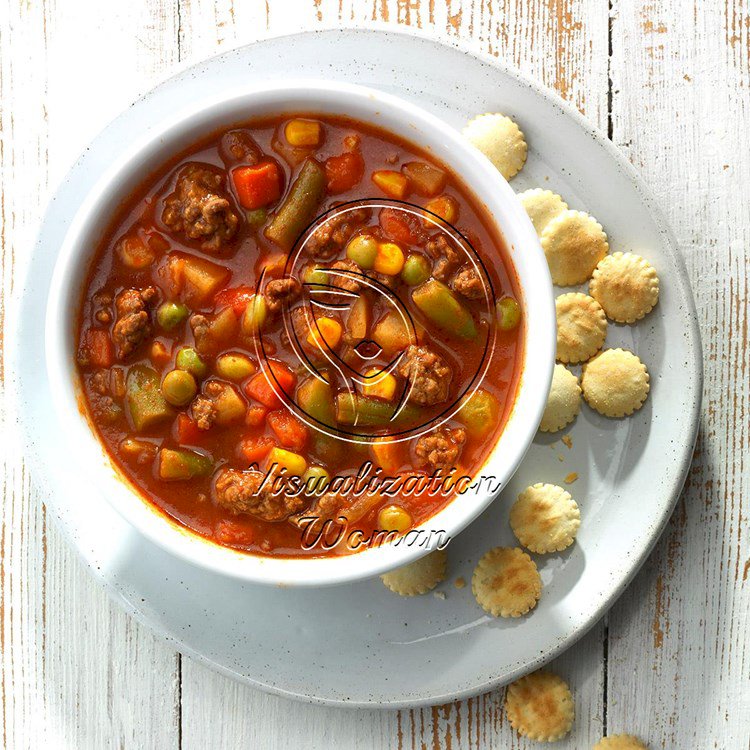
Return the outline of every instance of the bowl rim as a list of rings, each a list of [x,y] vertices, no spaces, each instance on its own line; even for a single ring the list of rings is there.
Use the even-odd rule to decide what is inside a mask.
[[[515,401],[504,429],[482,468],[492,465],[500,488],[507,482],[521,462],[535,434],[542,415],[552,375],[556,345],[554,299],[548,268],[535,230],[511,188],[494,166],[453,128],[420,107],[391,94],[360,85],[309,79],[291,79],[234,89],[195,102],[145,129],[144,135],[115,159],[80,205],[63,240],[52,277],[45,319],[45,362],[50,381],[62,384],[52,391],[56,416],[78,445],[73,457],[105,498],[129,524],[159,546],[194,565],[250,582],[284,586],[325,586],[368,578],[413,561],[435,547],[436,543],[408,547],[388,545],[344,556],[283,558],[254,555],[222,546],[187,529],[151,504],[110,459],[79,402],[80,390],[75,365],[75,325],[81,279],[76,284],[76,270],[91,257],[85,240],[95,235],[98,224],[108,225],[115,199],[128,193],[122,184],[143,182],[138,167],[165,161],[180,150],[173,144],[180,138],[197,140],[191,131],[210,132],[206,122],[219,117],[217,127],[254,118],[251,111],[237,118],[227,113],[241,107],[269,107],[268,113],[299,112],[350,115],[351,108],[369,111],[370,118],[384,117],[385,122],[353,116],[398,135],[435,154],[453,170],[485,210],[504,239],[516,273],[526,315],[523,363]],[[443,527],[451,537],[459,533],[495,499],[500,489],[453,500],[417,528],[427,531]],[[309,106],[286,107],[285,103],[296,98],[311,102]],[[451,149],[450,155],[436,151]],[[433,145],[417,140],[421,136]]]

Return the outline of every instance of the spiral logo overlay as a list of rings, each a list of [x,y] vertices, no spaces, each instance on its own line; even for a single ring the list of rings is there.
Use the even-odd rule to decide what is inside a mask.
[[[410,440],[434,429],[454,416],[468,396],[480,385],[487,372],[495,347],[494,291],[487,270],[467,238],[452,225],[422,207],[406,202],[387,199],[368,199],[339,204],[318,216],[303,232],[288,256],[282,278],[294,278],[302,284],[300,296],[282,305],[284,331],[283,338],[294,358],[291,368],[297,370],[297,382],[315,383],[336,392],[333,414],[329,409],[312,409],[298,397],[299,389],[285,389],[268,364],[272,355],[262,336],[255,336],[256,354],[274,390],[311,429],[351,442]],[[399,282],[399,278],[364,269],[346,259],[341,243],[335,244],[336,230],[365,209],[375,224],[382,209],[397,212],[412,222],[417,219],[432,239],[442,235],[458,257],[457,267],[473,268],[483,287],[475,302],[479,309],[477,335],[471,346],[483,349],[476,372],[462,373],[459,389],[457,378],[452,381],[450,398],[436,407],[415,410],[410,398],[414,385],[409,377],[396,377],[397,389],[390,398],[378,405],[377,430],[373,426],[372,399],[362,399],[362,394],[388,380],[392,383],[411,345],[419,346],[428,338],[429,322],[421,318],[410,298],[413,288]],[[390,339],[400,342],[398,348],[385,346],[375,333],[386,319]],[[331,236],[336,253],[321,252],[312,237]],[[340,322],[343,335],[332,338],[324,323],[332,319]],[[255,292],[261,295],[269,280],[261,275]],[[443,339],[440,351],[450,351],[450,338]],[[335,418],[336,409],[347,414],[343,423]],[[457,352],[452,361],[464,367]]]

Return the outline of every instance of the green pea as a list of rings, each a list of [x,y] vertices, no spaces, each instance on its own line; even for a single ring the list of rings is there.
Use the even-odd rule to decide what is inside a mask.
[[[313,494],[324,492],[330,480],[330,475],[323,467],[314,465],[308,467],[303,476],[303,480],[307,490]]]
[[[167,402],[175,406],[184,406],[194,398],[197,393],[197,385],[195,379],[189,372],[180,369],[176,369],[167,373],[164,378],[161,385],[162,395]]]
[[[260,331],[265,323],[267,316],[267,305],[265,299],[262,295],[253,295],[249,301],[243,314],[241,322],[242,331],[246,336],[251,336]]]
[[[509,331],[514,329],[519,325],[521,318],[521,310],[519,305],[516,300],[510,297],[506,297],[496,302],[497,320],[499,328],[504,331]]]
[[[243,380],[253,374],[257,370],[254,364],[248,357],[238,354],[223,354],[216,361],[216,371],[220,376],[229,380],[238,381]]]
[[[179,350],[176,359],[176,365],[178,369],[186,371],[196,378],[203,378],[207,373],[208,367],[196,350],[191,347],[187,347]]]
[[[181,303],[171,302],[165,302],[158,307],[156,314],[157,322],[163,329],[168,331],[173,329],[187,318],[190,312],[189,308],[185,305]]]
[[[262,226],[266,221],[268,217],[268,212],[266,208],[258,208],[256,209],[247,211],[246,215],[248,224],[252,229],[256,229]]]
[[[424,256],[417,254],[410,254],[405,261],[404,266],[401,272],[401,278],[403,282],[410,286],[416,286],[424,282],[430,277],[431,271],[431,264]]]
[[[328,282],[328,275],[324,269],[313,266],[308,266],[303,270],[302,279],[304,283],[312,285],[326,285]]]
[[[348,258],[356,263],[362,268],[366,270],[373,269],[378,251],[378,243],[373,237],[366,235],[357,235],[350,240],[346,247],[346,254]]]

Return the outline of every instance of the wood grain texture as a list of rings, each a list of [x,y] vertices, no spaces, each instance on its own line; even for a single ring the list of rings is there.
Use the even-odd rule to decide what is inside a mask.
[[[705,366],[704,411],[697,448],[687,485],[668,528],[642,573],[610,613],[609,688],[608,727],[616,731],[630,726],[651,740],[653,748],[748,748],[750,741],[750,580],[750,543],[746,532],[750,483],[748,303],[749,282],[750,204],[745,196],[750,179],[750,70],[749,52],[750,6],[742,0],[687,3],[671,2],[615,2],[612,21],[613,59],[612,131],[615,143],[627,154],[656,193],[684,253],[694,289],[703,338]]]
[[[48,196],[81,149],[124,106],[175,67],[266,36],[331,25],[412,24],[442,37],[460,36],[552,86],[613,137],[651,185],[679,238],[696,291],[706,356],[706,400],[699,444],[688,484],[670,526],[647,565],[607,619],[554,664],[574,689],[578,717],[574,734],[560,748],[587,748],[604,732],[635,731],[656,748],[747,748],[750,720],[748,632],[750,551],[745,531],[750,482],[748,310],[750,211],[746,187],[750,182],[750,14],[746,0],[364,0],[139,0],[129,3],[85,0],[75,3],[7,2],[0,13],[0,224],[3,317]],[[258,693],[180,657],[110,603],[49,524],[17,447],[7,444],[2,452],[4,501],[0,514],[0,669],[2,680],[2,743],[6,748],[291,748],[529,748],[506,726],[500,691],[446,706],[410,711],[355,711],[306,706]],[[0,420],[7,419],[5,393],[1,393]]]

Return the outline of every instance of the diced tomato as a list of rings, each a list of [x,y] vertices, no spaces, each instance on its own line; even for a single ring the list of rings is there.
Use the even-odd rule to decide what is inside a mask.
[[[379,214],[379,221],[380,225],[386,234],[396,242],[407,245],[422,244],[425,238],[424,230],[418,217],[401,210],[393,208],[382,208]]]
[[[294,451],[299,451],[303,450],[308,440],[309,432],[307,426],[285,409],[270,412],[267,417],[267,422],[283,446]]]
[[[364,159],[358,151],[354,151],[336,156],[329,157],[324,164],[327,183],[327,193],[332,194],[337,194],[349,191],[357,185],[362,179],[365,166]]]
[[[215,295],[214,300],[217,307],[224,307],[231,306],[238,317],[242,315],[251,298],[255,295],[255,291],[252,287],[246,286],[222,289]]]
[[[88,356],[89,363],[94,367],[103,368],[110,367],[114,361],[114,351],[112,341],[107,331],[100,329],[89,329],[86,333],[84,339],[84,348]]]
[[[214,531],[217,541],[224,544],[236,546],[250,546],[254,540],[254,530],[248,520],[232,519],[223,519],[216,524]]]
[[[182,413],[178,415],[176,422],[176,438],[178,443],[182,445],[194,445],[198,443],[204,433],[200,429],[195,421],[186,414]]]
[[[250,464],[254,463],[259,464],[268,454],[275,445],[274,440],[268,436],[261,435],[247,438],[240,442],[239,449],[242,458]]]
[[[274,161],[264,160],[255,165],[238,167],[232,171],[232,177],[237,195],[241,205],[246,209],[251,210],[267,206],[278,201],[281,195],[281,177],[279,167]]]
[[[265,406],[253,405],[247,408],[245,419],[245,425],[253,427],[259,427],[264,423],[268,410]]]
[[[246,395],[271,409],[281,408],[282,404],[274,389],[269,382],[264,372],[259,372],[245,386]],[[294,374],[283,364],[274,360],[268,360],[268,365],[280,387],[282,391],[288,393],[293,387],[295,380]]]

